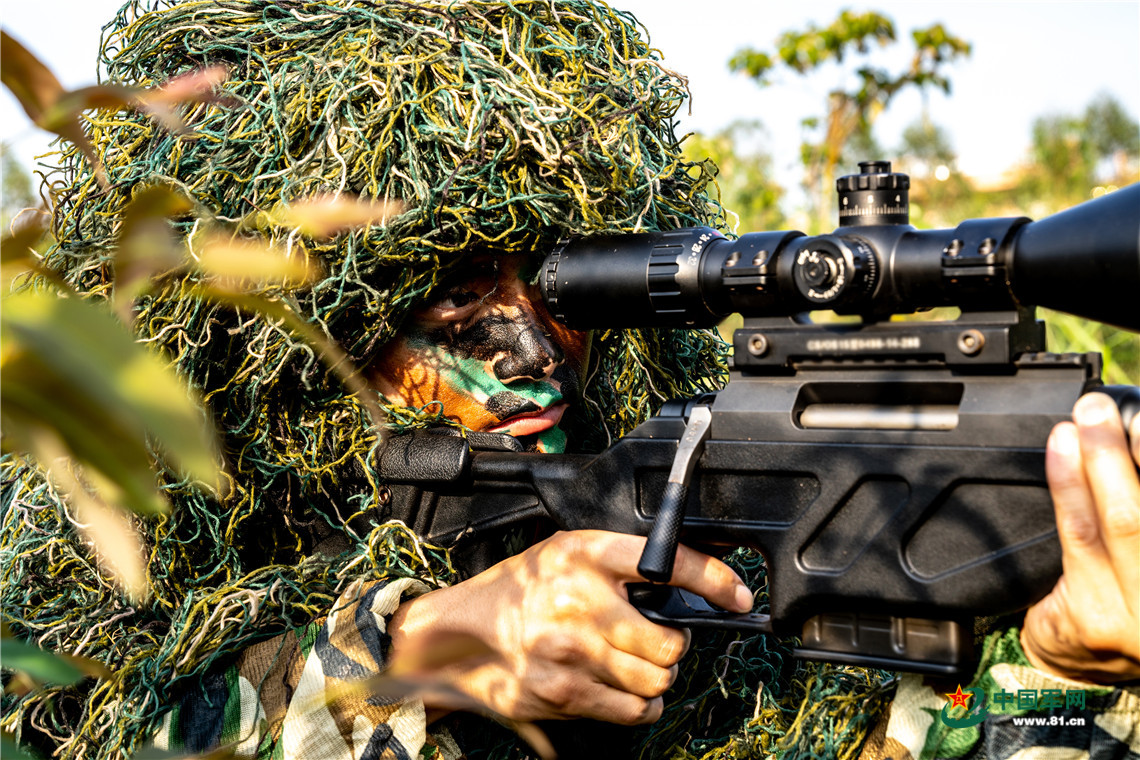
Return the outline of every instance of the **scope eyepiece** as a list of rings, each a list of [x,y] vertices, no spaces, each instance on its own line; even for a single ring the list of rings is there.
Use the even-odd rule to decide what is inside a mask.
[[[701,292],[701,268],[711,247],[728,239],[708,226],[663,232],[653,232],[625,235],[605,235],[562,241],[546,259],[541,279],[547,306],[553,316],[569,326],[581,329],[610,327],[661,326],[712,326],[720,317],[708,309]]]

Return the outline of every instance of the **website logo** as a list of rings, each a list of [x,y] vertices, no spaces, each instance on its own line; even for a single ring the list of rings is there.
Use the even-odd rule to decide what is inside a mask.
[[[965,728],[979,724],[987,717],[988,713],[985,707],[985,691],[979,688],[971,687],[964,692],[960,684],[955,693],[946,693],[949,703],[942,708],[941,717],[943,723],[953,728]],[[967,713],[961,717],[951,717],[948,710],[958,707],[966,709]],[[974,698],[974,705],[970,710],[969,701]]]
[[[1003,688],[990,697],[990,706],[1001,712],[1053,711],[1061,709],[1085,709],[1087,692],[1083,690],[1037,689],[1022,689],[1012,693]],[[945,693],[948,701],[941,711],[941,719],[945,725],[955,728],[965,728],[979,724],[990,714],[986,707],[987,697],[985,690],[975,687],[964,689],[959,685],[955,693]],[[1049,718],[1029,718],[1030,722],[1024,725],[1084,725],[1084,718],[1067,718],[1060,716],[1049,716]],[[951,710],[959,713],[952,717]],[[966,711],[960,714],[959,709]]]

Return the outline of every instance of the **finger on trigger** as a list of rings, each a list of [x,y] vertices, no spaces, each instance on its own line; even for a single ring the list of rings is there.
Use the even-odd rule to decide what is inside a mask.
[[[720,560],[682,545],[678,549],[673,575],[670,584],[688,590],[725,609],[743,613],[751,611],[753,600],[752,593],[735,572]]]

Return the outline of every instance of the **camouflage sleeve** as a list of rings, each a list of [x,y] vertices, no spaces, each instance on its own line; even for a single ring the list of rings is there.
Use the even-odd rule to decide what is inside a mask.
[[[903,675],[887,719],[883,720],[864,745],[860,760],[1063,760],[1085,758],[1140,758],[1140,686],[1103,687],[1052,676],[1033,668],[1020,648],[1018,628],[991,634],[986,641],[978,671],[970,685],[933,684],[914,674]]]
[[[424,706],[418,698],[398,699],[378,696],[353,686],[383,671],[390,640],[386,632],[387,622],[402,600],[427,592],[429,586],[411,577],[385,581],[355,582],[343,593],[328,617],[245,650],[235,663],[223,671],[210,674],[167,715],[154,744],[159,748],[200,752],[224,745],[233,749],[236,756],[272,760],[384,758],[435,758],[446,760],[462,756],[447,732],[428,734]]]

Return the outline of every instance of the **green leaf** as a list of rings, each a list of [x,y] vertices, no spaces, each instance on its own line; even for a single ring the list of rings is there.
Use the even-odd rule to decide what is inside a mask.
[[[60,434],[71,456],[95,467],[122,491],[128,507],[142,513],[153,513],[162,502],[156,494],[145,443],[147,433],[172,461],[193,476],[214,484],[218,476],[212,438],[206,431],[200,410],[183,382],[157,357],[136,341],[102,304],[73,297],[65,299],[46,292],[26,292],[6,298],[0,306],[0,331],[5,345],[0,360],[0,389],[6,402],[2,411],[7,423],[15,422],[18,428],[4,430],[27,443],[38,417]]]
[[[33,645],[14,638],[1,638],[0,643],[0,659],[4,668],[23,672],[42,682],[65,685],[75,684],[86,675],[83,670],[62,657]]]
[[[0,740],[0,757],[13,760],[40,760],[40,756],[18,745],[5,734]]]
[[[46,469],[52,467],[57,454],[70,456],[102,477],[104,499],[142,514],[157,514],[167,511],[167,503],[156,490],[150,454],[145,445],[145,431],[129,424],[126,418],[82,395],[69,395],[73,387],[23,353],[5,362],[0,380],[4,403],[0,411],[5,433],[20,449],[34,455]]]

